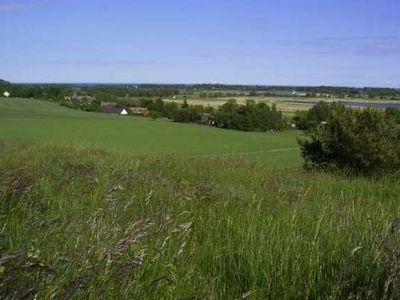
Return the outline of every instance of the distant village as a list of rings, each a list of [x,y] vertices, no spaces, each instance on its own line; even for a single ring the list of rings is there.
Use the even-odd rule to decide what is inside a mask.
[[[127,109],[119,105],[118,103],[114,102],[101,102],[100,111],[102,113],[125,116],[131,114],[146,117],[148,117],[150,113],[149,109],[144,107],[130,107]]]

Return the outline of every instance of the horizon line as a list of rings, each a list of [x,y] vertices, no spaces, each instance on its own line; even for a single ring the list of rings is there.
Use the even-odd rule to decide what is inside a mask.
[[[332,87],[355,88],[380,88],[382,89],[387,88],[399,90],[400,87],[392,86],[379,86],[357,85],[331,85],[327,84],[311,85],[303,85],[295,84],[291,85],[279,84],[259,84],[255,83],[250,84],[238,83],[203,82],[199,83],[189,83],[177,82],[173,83],[157,82],[88,82],[60,82],[42,81],[25,82],[19,81],[13,82],[4,80],[12,84],[30,84],[61,85],[80,85],[84,84],[89,85],[188,85],[211,85],[242,86],[250,86],[273,87]]]

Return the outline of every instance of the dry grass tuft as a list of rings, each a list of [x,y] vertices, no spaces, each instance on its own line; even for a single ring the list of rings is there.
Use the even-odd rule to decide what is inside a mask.
[[[82,178],[89,182],[91,182],[95,180],[96,179],[96,175],[95,171],[94,166],[86,164],[80,163],[75,163],[68,161],[65,166],[65,173],[67,178],[75,178],[77,177]]]
[[[86,287],[91,279],[91,277],[87,275],[83,275],[77,277],[73,279],[65,289],[59,294],[54,298],[56,299],[65,300],[69,299],[78,293],[78,292]]]
[[[121,255],[127,251],[130,247],[136,243],[143,237],[147,234],[150,227],[155,225],[147,220],[148,221],[140,221],[136,222],[127,228],[125,232],[125,237],[121,239],[116,243],[114,247],[105,251],[105,254],[109,256],[116,256]]]

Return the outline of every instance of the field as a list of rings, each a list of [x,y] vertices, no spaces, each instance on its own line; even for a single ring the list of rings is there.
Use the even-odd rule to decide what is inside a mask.
[[[82,112],[69,109],[45,101],[21,99],[0,99],[0,137],[27,141],[52,142],[104,148],[120,150],[131,153],[170,155],[233,156],[275,167],[289,167],[301,165],[296,139],[300,135],[295,131],[289,131],[281,133],[256,133],[232,131],[197,125],[180,124],[167,121],[153,121],[146,118],[113,116]]]
[[[187,103],[191,105],[201,105],[205,106],[218,107],[224,104],[230,99],[236,99],[237,103],[244,104],[248,100],[252,100],[256,102],[262,102],[266,103],[270,105],[275,104],[279,110],[286,114],[290,114],[297,110],[305,110],[309,109],[312,105],[301,103],[289,103],[285,101],[295,101],[299,99],[295,97],[283,97],[285,98],[258,96],[254,97],[238,96],[231,97],[211,98],[202,98],[198,96],[193,96],[187,98]],[[181,96],[175,99],[171,98],[164,99],[165,102],[172,102],[183,103],[184,100]]]
[[[400,191],[399,176],[395,174],[374,180],[303,171],[295,141],[299,133],[285,132],[277,134],[243,133],[206,127],[134,118],[111,117],[74,111],[37,100],[10,99],[0,101],[0,252],[0,298],[75,299],[395,299],[399,297],[398,279],[400,271],[400,208],[398,204]]]
[[[313,105],[312,103],[305,103],[309,101],[316,103],[319,101],[332,102],[347,102],[368,103],[372,102],[377,103],[391,103],[396,105],[400,105],[400,101],[392,100],[385,100],[375,99],[371,100],[352,98],[352,99],[315,97],[316,98],[294,97],[276,97],[260,96],[258,95],[253,97],[247,96],[219,97],[221,98],[203,98],[195,94],[187,97],[187,103],[191,105],[201,105],[205,106],[218,107],[224,104],[230,99],[235,99],[238,103],[243,104],[248,100],[252,100],[256,102],[261,102],[266,103],[269,105],[275,104],[278,109],[282,111],[284,115],[291,116],[293,115],[295,111],[302,110],[309,110]],[[165,102],[172,102],[183,103],[184,99],[182,95],[175,99],[171,98],[164,99]]]

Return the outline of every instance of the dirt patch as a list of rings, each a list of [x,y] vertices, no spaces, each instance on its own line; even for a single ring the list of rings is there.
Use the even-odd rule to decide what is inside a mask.
[[[1,139],[0,140],[0,151],[1,151],[5,148],[6,144],[6,141]]]
[[[19,195],[23,193],[36,182],[36,177],[35,173],[31,170],[24,168],[20,168],[16,169],[10,170],[4,172],[0,179],[0,189],[4,191],[7,195]]]
[[[0,299],[34,299],[40,289],[44,277],[53,273],[54,271],[52,267],[38,257],[28,253],[19,252],[15,253],[7,253],[2,255],[0,259],[1,280],[0,281]]]
[[[67,178],[72,179],[81,178],[88,182],[93,182],[96,178],[96,173],[94,167],[94,166],[88,164],[69,162],[67,162],[64,169],[66,177]]]

